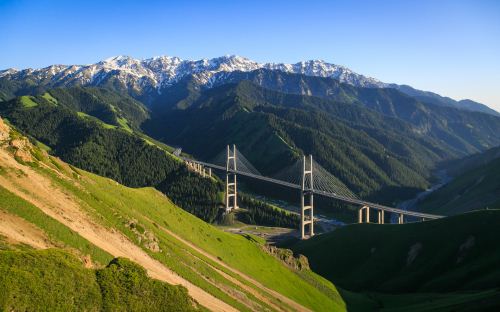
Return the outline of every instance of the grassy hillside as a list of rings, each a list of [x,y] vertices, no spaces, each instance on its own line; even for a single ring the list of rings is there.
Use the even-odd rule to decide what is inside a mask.
[[[61,88],[51,89],[41,96],[51,97],[56,105],[60,103],[76,111],[82,112],[95,117],[104,122],[124,129],[130,131],[139,129],[140,124],[149,117],[149,113],[146,107],[141,103],[128,96],[118,94],[107,89],[95,88],[71,87],[73,88]]]
[[[129,97],[119,95],[106,90],[88,88],[53,89],[43,95],[29,97],[29,100],[37,105],[26,105],[23,97],[0,103],[0,115],[6,118],[20,130],[49,147],[51,153],[76,166],[100,175],[105,176],[131,187],[154,186],[170,196],[179,206],[212,223],[217,218],[221,186],[213,180],[199,178],[195,175],[189,174],[186,167],[175,157],[168,152],[163,144],[159,144],[139,131],[137,126],[148,116],[144,106]]]
[[[500,210],[474,212],[433,221],[401,225],[356,224],[343,227],[336,230],[296,244],[292,249],[297,253],[307,255],[312,269],[341,287],[341,293],[350,311],[496,311],[500,305],[500,276],[497,265],[500,260],[500,252],[496,245],[499,234]]]
[[[32,156],[21,160],[14,160],[14,155],[20,151],[4,141],[0,151],[0,211],[21,218],[37,227],[47,235],[52,245],[71,251],[80,256],[91,255],[92,260],[97,266],[107,263],[111,257],[126,256],[156,272],[162,268],[167,267],[178,275],[169,278],[179,279],[200,288],[211,296],[241,311],[258,310],[277,310],[281,307],[286,310],[301,310],[305,307],[317,311],[345,311],[345,305],[334,285],[305,268],[301,270],[292,269],[264,250],[261,240],[248,236],[235,235],[221,231],[177,207],[163,194],[152,188],[128,188],[112,180],[69,166],[31,146],[22,150]],[[189,291],[193,290],[193,286],[187,286]]]
[[[500,156],[482,165],[474,166],[466,171],[455,176],[452,181],[432,193],[421,202],[418,203],[418,209],[438,214],[447,215],[453,215],[473,210],[486,209],[500,209]],[[461,171],[471,165],[463,165],[466,167],[460,167]]]
[[[360,224],[346,226],[334,231],[297,244],[293,249],[297,252],[306,255],[309,259],[312,268],[323,276],[350,290],[365,290],[401,293],[406,292],[437,292],[475,290],[484,290],[497,287],[500,283],[500,273],[497,268],[500,258],[500,251],[497,247],[497,239],[499,235],[500,210],[489,210],[469,213],[428,222],[407,224],[403,226],[395,225]]]
[[[169,285],[149,278],[144,269],[126,259],[115,259],[104,268],[95,270],[84,268],[83,263],[72,254],[55,249],[49,249],[40,251],[0,251],[0,309],[4,311],[131,311],[191,311],[198,310],[189,297],[186,290],[182,287]]]

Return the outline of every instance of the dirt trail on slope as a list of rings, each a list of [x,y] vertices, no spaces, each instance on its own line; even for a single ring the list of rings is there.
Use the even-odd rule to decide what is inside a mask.
[[[251,277],[221,261],[216,257],[188,241],[184,239],[168,229],[160,225],[157,226],[164,231],[192,249],[213,261],[235,274],[239,275],[241,277],[267,293],[272,297],[277,298],[297,311],[312,311],[289,298],[274,290],[268,288]],[[267,298],[253,288],[240,282],[226,273],[212,266],[216,270],[227,279],[236,284],[255,296],[257,298],[272,306],[278,310],[283,310],[283,307],[279,307]],[[152,220],[148,219],[150,222],[154,222]]]
[[[33,247],[37,249],[45,249],[55,247],[50,241],[50,240],[43,231],[25,220],[15,215],[10,214],[4,211],[0,210],[0,234],[6,237],[9,242],[16,244],[25,244]],[[0,209],[2,204],[0,202]]]
[[[78,201],[69,194],[54,186],[50,180],[27,166],[19,164],[4,149],[0,149],[0,164],[16,171],[22,170],[24,174],[17,175],[11,172],[0,176],[0,185],[39,208],[44,213],[68,227],[95,245],[116,257],[125,257],[131,259],[145,268],[151,277],[176,285],[182,285],[187,288],[189,295],[200,304],[213,311],[238,311],[232,307],[184,279],[158,261],[152,258],[144,251],[119,232],[112,229],[108,229],[92,220],[92,218],[81,209]]]

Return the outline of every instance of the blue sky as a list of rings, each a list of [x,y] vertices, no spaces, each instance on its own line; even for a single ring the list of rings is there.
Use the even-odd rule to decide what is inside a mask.
[[[236,54],[263,62],[295,62],[308,59],[320,59],[349,67],[355,71],[384,81],[411,85],[417,88],[432,91],[458,99],[471,98],[500,110],[500,1],[445,1],[291,1],[125,1],[116,1],[0,0],[0,68],[36,68],[56,64],[88,64],[119,54],[142,58],[160,55],[168,55],[191,59],[207,58],[228,54]]]

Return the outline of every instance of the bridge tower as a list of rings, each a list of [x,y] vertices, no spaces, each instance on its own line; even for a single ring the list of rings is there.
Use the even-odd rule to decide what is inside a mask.
[[[233,209],[237,209],[237,177],[236,172],[237,168],[236,149],[235,145],[233,143],[231,151],[230,145],[227,145],[226,162],[226,186],[225,184],[226,192],[225,205],[226,213],[230,212]]]
[[[309,157],[303,156],[302,184],[301,187],[301,239],[307,239],[306,230],[306,226],[309,225],[309,237],[312,237],[314,234],[314,228],[313,205],[313,191],[314,187],[313,180],[313,166],[312,155],[307,156]],[[309,185],[307,185],[307,177],[309,177]]]

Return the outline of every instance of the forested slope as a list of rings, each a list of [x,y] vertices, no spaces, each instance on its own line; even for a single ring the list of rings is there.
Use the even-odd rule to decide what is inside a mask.
[[[486,209],[500,209],[500,158],[498,154],[499,149],[497,148],[478,155],[474,155],[460,162],[453,162],[450,166],[450,173],[454,174],[453,178],[450,182],[433,192],[418,203],[418,209],[425,211],[446,215],[454,215],[473,210]]]
[[[185,209],[210,222],[216,218],[220,201],[221,186],[214,180],[200,178],[189,172],[182,162],[139,132],[134,131],[141,119],[136,112],[142,112],[147,116],[145,109],[137,102],[127,97],[123,98],[106,90],[76,88],[68,90],[57,90],[38,96],[23,96],[0,104],[0,115],[6,118],[20,130],[47,146],[51,153],[76,166],[117,181],[131,187],[154,186],[163,191]]]
[[[263,89],[249,82],[242,82],[236,85],[226,85],[209,90],[190,102],[182,102],[183,107],[165,111],[156,111],[153,117],[144,123],[144,130],[159,139],[181,146],[198,157],[211,159],[228,144],[235,143],[243,154],[262,172],[272,174],[291,164],[302,154],[313,154],[317,161],[359,195],[385,201],[393,201],[410,193],[427,186],[432,166],[440,160],[452,157],[457,154],[452,150],[442,146],[439,141],[416,133],[411,126],[403,121],[371,111],[359,105],[342,103],[331,100],[305,96],[285,94]],[[393,193],[394,188],[399,188],[398,194]]]

